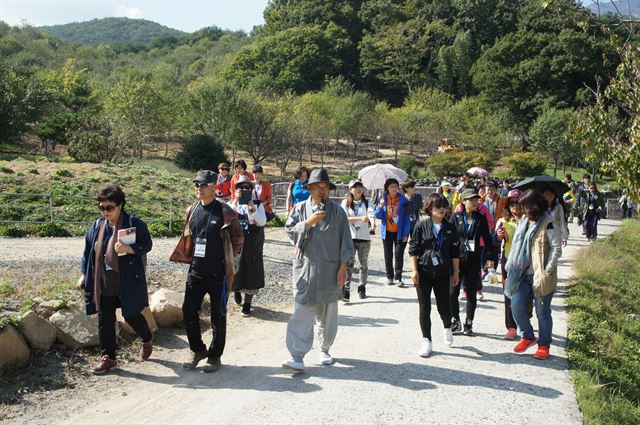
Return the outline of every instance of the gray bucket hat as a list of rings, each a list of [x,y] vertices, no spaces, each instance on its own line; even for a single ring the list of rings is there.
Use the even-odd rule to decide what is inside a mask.
[[[253,183],[249,178],[249,177],[245,175],[241,175],[235,184],[235,189],[237,189],[243,185],[247,184],[254,188],[254,184]]]
[[[461,196],[462,200],[467,200],[475,198],[480,198],[480,196],[477,191],[478,190],[472,189],[466,189],[462,192]]]
[[[328,183],[332,191],[336,188],[335,184],[330,181],[327,170],[323,168],[312,169],[307,185],[309,186],[316,183]]]
[[[217,174],[210,170],[199,170],[196,175],[195,179],[193,179],[194,184],[195,183],[202,183],[209,184],[216,183],[217,181]]]

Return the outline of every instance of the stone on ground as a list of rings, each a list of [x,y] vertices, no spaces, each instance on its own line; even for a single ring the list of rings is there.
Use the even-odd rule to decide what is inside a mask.
[[[5,325],[4,327],[0,332],[0,368],[9,367],[23,367],[28,363],[30,355],[30,351],[28,346],[20,332],[17,329],[10,325]]]
[[[159,326],[168,327],[178,324],[183,318],[182,308],[183,298],[183,294],[164,288],[162,288],[153,294],[150,299],[150,308],[156,321]]]
[[[135,335],[135,330],[125,321],[123,315],[122,317],[121,309],[116,309],[116,319],[119,324],[121,329],[126,333],[131,335]],[[141,311],[146,320],[152,333],[157,332],[158,326],[151,311],[150,307],[146,307]]]
[[[88,315],[77,308],[66,310],[59,310],[50,317],[50,322],[56,327],[57,333],[57,338],[69,348],[74,349],[96,346],[99,345],[98,324],[98,314]]]
[[[56,329],[49,321],[41,317],[33,311],[30,311],[23,315],[21,319],[23,326],[22,333],[32,348],[49,351],[56,339]]]
[[[35,310],[37,314],[45,319],[49,319],[54,313],[62,307],[63,302],[59,300],[46,300],[48,301],[43,301],[39,303]]]

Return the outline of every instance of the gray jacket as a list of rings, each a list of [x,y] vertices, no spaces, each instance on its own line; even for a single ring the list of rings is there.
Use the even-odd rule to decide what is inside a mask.
[[[304,221],[312,215],[311,198],[304,201],[296,204],[292,209],[285,225],[288,234],[292,243],[297,249],[297,254],[293,262],[293,289],[295,302],[302,304],[328,304],[337,301],[340,296],[340,289],[337,283],[337,275],[341,264],[350,262],[355,253],[348,222],[346,214],[342,208],[328,199],[325,202],[326,218],[308,230]]]

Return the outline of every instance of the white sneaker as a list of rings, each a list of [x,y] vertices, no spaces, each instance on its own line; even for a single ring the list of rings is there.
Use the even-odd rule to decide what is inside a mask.
[[[404,288],[405,286],[404,282],[400,279],[396,279],[398,280],[395,280],[395,283],[397,287]]]
[[[297,361],[293,358],[291,358],[291,359],[283,361],[282,366],[282,367],[286,369],[290,369],[297,372],[304,372],[305,370],[305,366],[303,362],[304,361]]]
[[[444,341],[445,345],[449,346],[449,348],[452,344],[453,340],[453,333],[451,329],[452,328],[445,328],[444,331]]]
[[[424,338],[423,341],[422,345],[418,354],[422,357],[428,357],[432,350],[432,342],[428,338]]]
[[[333,363],[333,359],[329,353],[321,351],[319,355],[319,363],[322,365],[330,365]]]

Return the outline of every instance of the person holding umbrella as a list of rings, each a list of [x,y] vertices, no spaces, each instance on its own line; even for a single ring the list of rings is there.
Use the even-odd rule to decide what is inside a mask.
[[[397,179],[393,178],[388,178],[384,184],[384,193],[375,211],[375,217],[381,221],[381,237],[383,241],[386,273],[388,285],[396,285],[402,288],[404,285],[402,278],[403,261],[404,253],[409,236],[411,222],[405,211],[407,200],[404,196],[399,196],[399,183]],[[395,258],[395,269],[393,263]]]
[[[460,267],[460,276],[464,281],[467,292],[466,319],[464,325],[464,335],[473,336],[472,326],[477,305],[477,292],[481,284],[481,271],[482,267],[481,260],[483,252],[480,242],[483,238],[486,258],[493,258],[493,245],[486,216],[478,212],[479,196],[475,189],[467,189],[462,192],[463,208],[452,215],[450,221],[456,228],[460,237],[461,262]],[[460,293],[460,285],[451,286],[450,302],[453,319],[451,331],[456,332],[462,330],[459,314],[459,306],[458,297]],[[487,269],[495,267],[495,261],[486,261]]]

